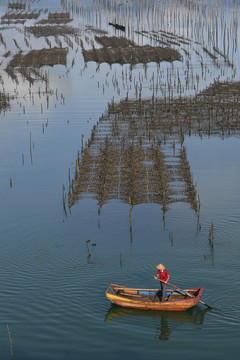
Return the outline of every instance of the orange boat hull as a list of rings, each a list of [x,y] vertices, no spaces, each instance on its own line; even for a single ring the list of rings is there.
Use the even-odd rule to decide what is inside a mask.
[[[118,285],[110,285],[105,294],[106,296],[111,302],[123,307],[147,310],[170,311],[183,311],[188,309],[197,304],[200,300],[204,289],[203,287],[187,289],[183,291],[186,291],[195,297],[191,297],[181,292],[173,290],[169,292],[168,301],[160,302],[160,301],[157,295],[158,289],[136,289],[132,288],[122,287]]]

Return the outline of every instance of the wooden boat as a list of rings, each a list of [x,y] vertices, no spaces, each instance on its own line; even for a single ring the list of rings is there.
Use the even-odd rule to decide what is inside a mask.
[[[114,284],[111,284],[105,293],[106,296],[111,302],[123,307],[139,309],[150,310],[173,311],[182,311],[190,308],[195,305],[200,301],[204,288],[202,287],[185,289],[182,291],[175,290],[171,290],[167,289],[166,293],[167,297],[166,301],[161,302],[159,296],[159,289],[139,289],[131,288]],[[187,292],[191,295],[189,296],[184,292]]]

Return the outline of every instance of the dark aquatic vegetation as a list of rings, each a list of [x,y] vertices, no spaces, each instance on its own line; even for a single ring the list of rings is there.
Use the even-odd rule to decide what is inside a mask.
[[[180,53],[176,50],[169,47],[162,47],[158,46],[153,47],[148,45],[143,46],[139,46],[127,39],[123,38],[102,36],[103,37],[95,37],[95,40],[99,43],[103,45],[103,48],[98,49],[88,50],[83,49],[83,54],[85,62],[94,61],[100,63],[107,62],[105,63],[112,64],[116,63],[121,64],[137,64],[153,62],[159,63],[165,61],[169,62],[178,61],[182,60]]]

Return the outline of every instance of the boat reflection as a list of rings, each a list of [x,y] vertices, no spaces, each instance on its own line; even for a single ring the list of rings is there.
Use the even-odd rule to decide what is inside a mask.
[[[106,315],[105,320],[106,322],[113,323],[117,322],[120,318],[125,317],[150,317],[154,320],[155,328],[155,337],[161,341],[169,340],[171,334],[175,328],[183,323],[189,323],[202,325],[204,321],[204,317],[206,313],[210,309],[203,309],[197,305],[192,308],[185,311],[176,312],[158,311],[149,311],[133,309],[123,308],[116,305],[112,304],[109,309]]]

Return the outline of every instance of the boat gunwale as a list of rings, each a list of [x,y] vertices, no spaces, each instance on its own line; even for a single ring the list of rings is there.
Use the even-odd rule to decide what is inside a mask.
[[[108,288],[105,293],[105,295],[111,302],[123,307],[127,307],[139,309],[154,310],[180,311],[185,310],[197,304],[200,300],[202,294],[204,290],[204,287],[200,287],[184,289],[184,292],[187,291],[194,293],[194,292],[198,291],[197,296],[191,297],[186,294],[186,298],[176,299],[172,301],[161,302],[157,301],[144,301],[144,299],[133,299],[136,295],[131,294],[127,294],[121,295],[122,294],[117,294],[113,287],[130,291],[156,292],[160,289],[144,289],[130,288],[125,286],[121,286],[116,284],[111,284]],[[172,290],[166,290],[174,293],[180,293],[183,295],[181,291],[170,289]],[[150,299],[150,296],[157,296],[155,295],[144,295]],[[137,295],[140,297],[142,295]]]

